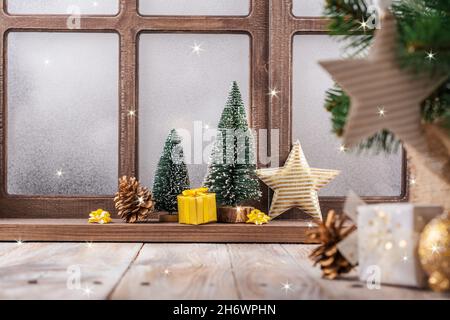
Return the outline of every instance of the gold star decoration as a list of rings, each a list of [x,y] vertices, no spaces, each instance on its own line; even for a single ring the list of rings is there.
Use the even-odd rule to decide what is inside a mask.
[[[356,59],[325,61],[320,62],[321,66],[329,72],[335,80],[351,98],[351,106],[344,133],[344,144],[349,147],[359,144],[362,140],[371,136],[384,129],[394,133],[398,139],[419,151],[427,151],[421,121],[421,112],[420,105],[448,76],[434,77],[427,74],[415,74],[406,70],[402,70],[397,62],[396,51],[398,35],[395,18],[391,13],[387,12],[382,19],[382,28],[376,32],[374,43],[367,59]]]
[[[261,169],[257,170],[258,177],[267,185],[274,190],[274,194],[269,214],[272,219],[278,216],[292,208],[298,208],[310,215],[315,219],[322,220],[318,197],[318,190],[327,184],[340,173],[336,170],[318,169],[310,168],[299,141],[297,141],[294,145],[286,162],[284,167],[279,168]]]

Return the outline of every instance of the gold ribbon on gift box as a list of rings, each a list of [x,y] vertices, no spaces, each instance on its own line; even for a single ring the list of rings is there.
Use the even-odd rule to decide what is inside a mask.
[[[204,224],[217,221],[216,200],[214,193],[208,193],[208,188],[199,188],[195,189],[184,190],[182,194],[178,196],[178,203],[179,223],[195,225]]]

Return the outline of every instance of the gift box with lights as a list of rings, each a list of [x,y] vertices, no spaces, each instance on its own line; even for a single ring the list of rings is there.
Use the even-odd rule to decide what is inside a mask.
[[[185,224],[198,225],[217,221],[216,198],[215,193],[208,193],[208,188],[200,188],[183,191],[183,194],[178,196],[178,203],[179,223]]]
[[[366,205],[358,207],[358,241],[359,273],[361,281],[378,281],[379,283],[417,287],[424,287],[426,283],[426,276],[420,266],[417,250],[419,237],[426,224],[435,217],[442,213],[443,208],[435,206],[420,206],[404,203],[406,204],[392,204]]]

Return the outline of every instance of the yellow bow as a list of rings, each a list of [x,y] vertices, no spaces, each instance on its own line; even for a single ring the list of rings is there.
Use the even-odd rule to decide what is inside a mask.
[[[101,209],[96,210],[98,211],[92,211],[89,216],[90,216],[88,222],[90,223],[107,224],[113,221],[112,220],[110,217],[110,213]]]
[[[193,189],[189,189],[182,192],[183,196],[190,197],[204,196],[205,195],[208,193],[208,188],[203,187],[201,188]]]
[[[257,209],[254,209],[247,215],[248,219],[249,220],[245,223],[253,223],[257,225],[260,225],[268,223],[271,219],[270,216],[269,216]]]

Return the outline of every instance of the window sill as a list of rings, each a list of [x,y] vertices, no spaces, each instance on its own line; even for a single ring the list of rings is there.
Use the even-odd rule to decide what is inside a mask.
[[[197,226],[183,225],[176,223],[151,223],[127,224],[117,220],[108,225],[88,224],[86,219],[0,219],[0,241],[42,241],[105,242],[188,242],[205,243],[209,242],[228,243],[313,243],[308,239],[306,232],[309,228],[306,221],[282,220],[273,221],[266,225],[260,226],[248,224],[232,224],[216,223]]]

